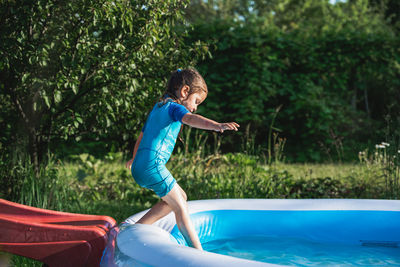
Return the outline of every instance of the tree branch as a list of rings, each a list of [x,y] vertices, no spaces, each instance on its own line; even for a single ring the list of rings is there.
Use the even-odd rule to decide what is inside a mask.
[[[36,133],[35,132],[34,127],[32,127],[31,122],[23,108],[20,102],[20,101],[16,95],[15,92],[12,91],[12,89],[6,87],[5,85],[5,90],[11,98],[17,110],[20,114],[23,120],[28,131],[32,134]]]

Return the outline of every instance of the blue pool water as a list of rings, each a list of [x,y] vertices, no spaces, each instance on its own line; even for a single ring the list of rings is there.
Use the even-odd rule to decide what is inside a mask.
[[[203,244],[203,248],[210,252],[241,258],[276,264],[294,266],[400,266],[400,248],[391,243],[384,243],[376,244],[370,243],[357,245],[351,244],[335,244],[318,242],[300,238],[265,237],[257,236],[251,237],[241,237],[226,239],[215,240]]]
[[[202,212],[191,215],[194,225],[205,250],[221,254],[258,261],[283,265],[302,266],[400,266],[400,211],[385,211],[315,210],[306,211],[302,210],[275,211],[251,210],[216,210],[209,212]],[[176,226],[171,233],[179,244],[187,245]]]

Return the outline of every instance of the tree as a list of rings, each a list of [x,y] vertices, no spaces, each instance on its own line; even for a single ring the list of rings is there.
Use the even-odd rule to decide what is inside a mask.
[[[399,32],[400,28],[400,1],[396,0],[369,0],[369,4],[375,11],[375,12],[383,14],[386,20],[391,27],[398,32]]]
[[[243,18],[249,13],[250,1],[244,0],[212,0],[208,1],[200,0],[192,0],[185,13],[186,18],[191,22],[194,23],[203,21],[212,20],[216,18],[221,19],[234,19]]]
[[[337,150],[337,159],[344,159],[344,154],[351,155],[345,159],[351,159],[369,141],[384,138],[381,130],[385,125],[383,118],[389,116],[393,119],[398,119],[399,83],[399,39],[384,21],[382,15],[373,11],[365,0],[338,3],[334,5],[328,1],[312,0],[285,0],[279,2],[267,1],[261,12],[257,11],[256,16],[246,21],[217,17],[195,24],[190,35],[193,39],[211,43],[212,59],[203,60],[198,63],[199,69],[212,89],[205,104],[201,108],[205,115],[211,115],[218,120],[223,119],[238,121],[242,126],[251,123],[251,128],[258,133],[256,142],[265,143],[271,125],[282,131],[279,136],[287,137],[287,159],[298,161],[320,161],[327,157],[322,154]],[[235,150],[240,139],[224,138],[225,146]],[[247,1],[255,3],[253,12],[261,7],[261,1]],[[283,106],[273,124],[272,119],[279,106]],[[257,14],[270,14],[273,10],[273,15],[264,17]]]
[[[175,31],[176,26],[183,21],[182,11],[188,1],[171,0],[167,1],[92,0],[74,1],[41,0],[37,1],[21,1],[7,0],[0,3],[0,104],[2,108],[0,115],[0,124],[8,129],[1,134],[1,141],[4,147],[23,141],[27,144],[30,157],[37,170],[47,151],[49,142],[61,138],[80,138],[87,133],[101,134],[111,130],[119,130],[126,133],[136,130],[149,105],[160,92],[170,71],[194,62],[201,53],[190,44],[186,46],[183,41],[185,30]]]

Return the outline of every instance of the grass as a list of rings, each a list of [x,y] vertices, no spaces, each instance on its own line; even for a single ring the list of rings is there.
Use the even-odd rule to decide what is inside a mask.
[[[380,163],[371,161],[351,164],[287,164],[280,162],[268,165],[262,163],[259,157],[239,153],[233,154],[215,154],[204,156],[193,153],[180,153],[172,156],[167,166],[180,184],[187,191],[189,199],[226,198],[272,198],[276,197],[291,198],[300,198],[304,197],[303,191],[310,191],[304,186],[300,188],[301,183],[325,186],[327,191],[332,190],[339,190],[338,194],[327,195],[323,197],[356,198],[380,198],[399,199],[398,181],[396,170],[388,171],[387,166]],[[151,191],[141,188],[134,182],[129,170],[124,167],[125,162],[121,153],[115,153],[103,159],[97,159],[90,155],[86,154],[77,155],[69,161],[51,161],[42,171],[38,180],[34,175],[32,168],[28,165],[21,165],[11,170],[11,179],[18,181],[11,192],[17,192],[7,199],[37,207],[72,212],[109,215],[121,221],[135,212],[151,207],[159,199]],[[321,195],[311,191],[306,195],[312,198],[322,197]],[[356,195],[349,192],[355,189],[360,190]],[[387,188],[390,179],[393,188]],[[326,184],[328,180],[334,182]]]
[[[278,164],[275,168],[285,169],[296,179],[306,178],[307,179],[314,179],[320,177],[332,177],[336,179],[342,180],[349,176],[353,176],[358,174],[363,171],[364,166],[357,164],[349,164],[351,163],[345,164],[314,164],[305,163],[301,164]]]

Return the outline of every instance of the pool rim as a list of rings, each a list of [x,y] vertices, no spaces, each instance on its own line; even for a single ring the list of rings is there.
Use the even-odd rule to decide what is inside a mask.
[[[400,200],[366,199],[207,199],[205,200],[196,200],[188,201],[189,214],[192,214],[205,211],[220,210],[322,210],[361,210],[392,211],[400,211]],[[152,224],[161,228],[170,233],[176,224],[175,215],[171,211],[171,213]],[[127,218],[124,223],[135,224],[139,219],[151,209],[148,209],[135,214]]]
[[[129,233],[129,239],[141,251],[136,254],[131,254],[133,258],[139,254],[142,257],[140,262],[151,263],[152,266],[226,266],[228,261],[230,266],[243,266],[245,260],[247,266],[284,266],[260,262],[246,260],[199,250],[174,244],[170,239],[170,233],[176,224],[174,214],[171,213],[151,225],[133,226],[137,229]],[[352,199],[217,199],[202,200],[188,201],[189,214],[193,214],[205,211],[224,210],[257,210],[308,211],[313,210],[326,211],[324,210],[337,211],[345,210],[354,211],[400,211],[400,200]],[[124,221],[124,225],[133,225],[149,210],[145,210],[131,216]],[[160,249],[167,249],[169,257],[164,256],[157,261],[154,255],[158,254]],[[153,253],[153,249],[157,249],[157,253]],[[126,233],[124,239],[128,238]],[[147,232],[144,235],[140,233]]]

